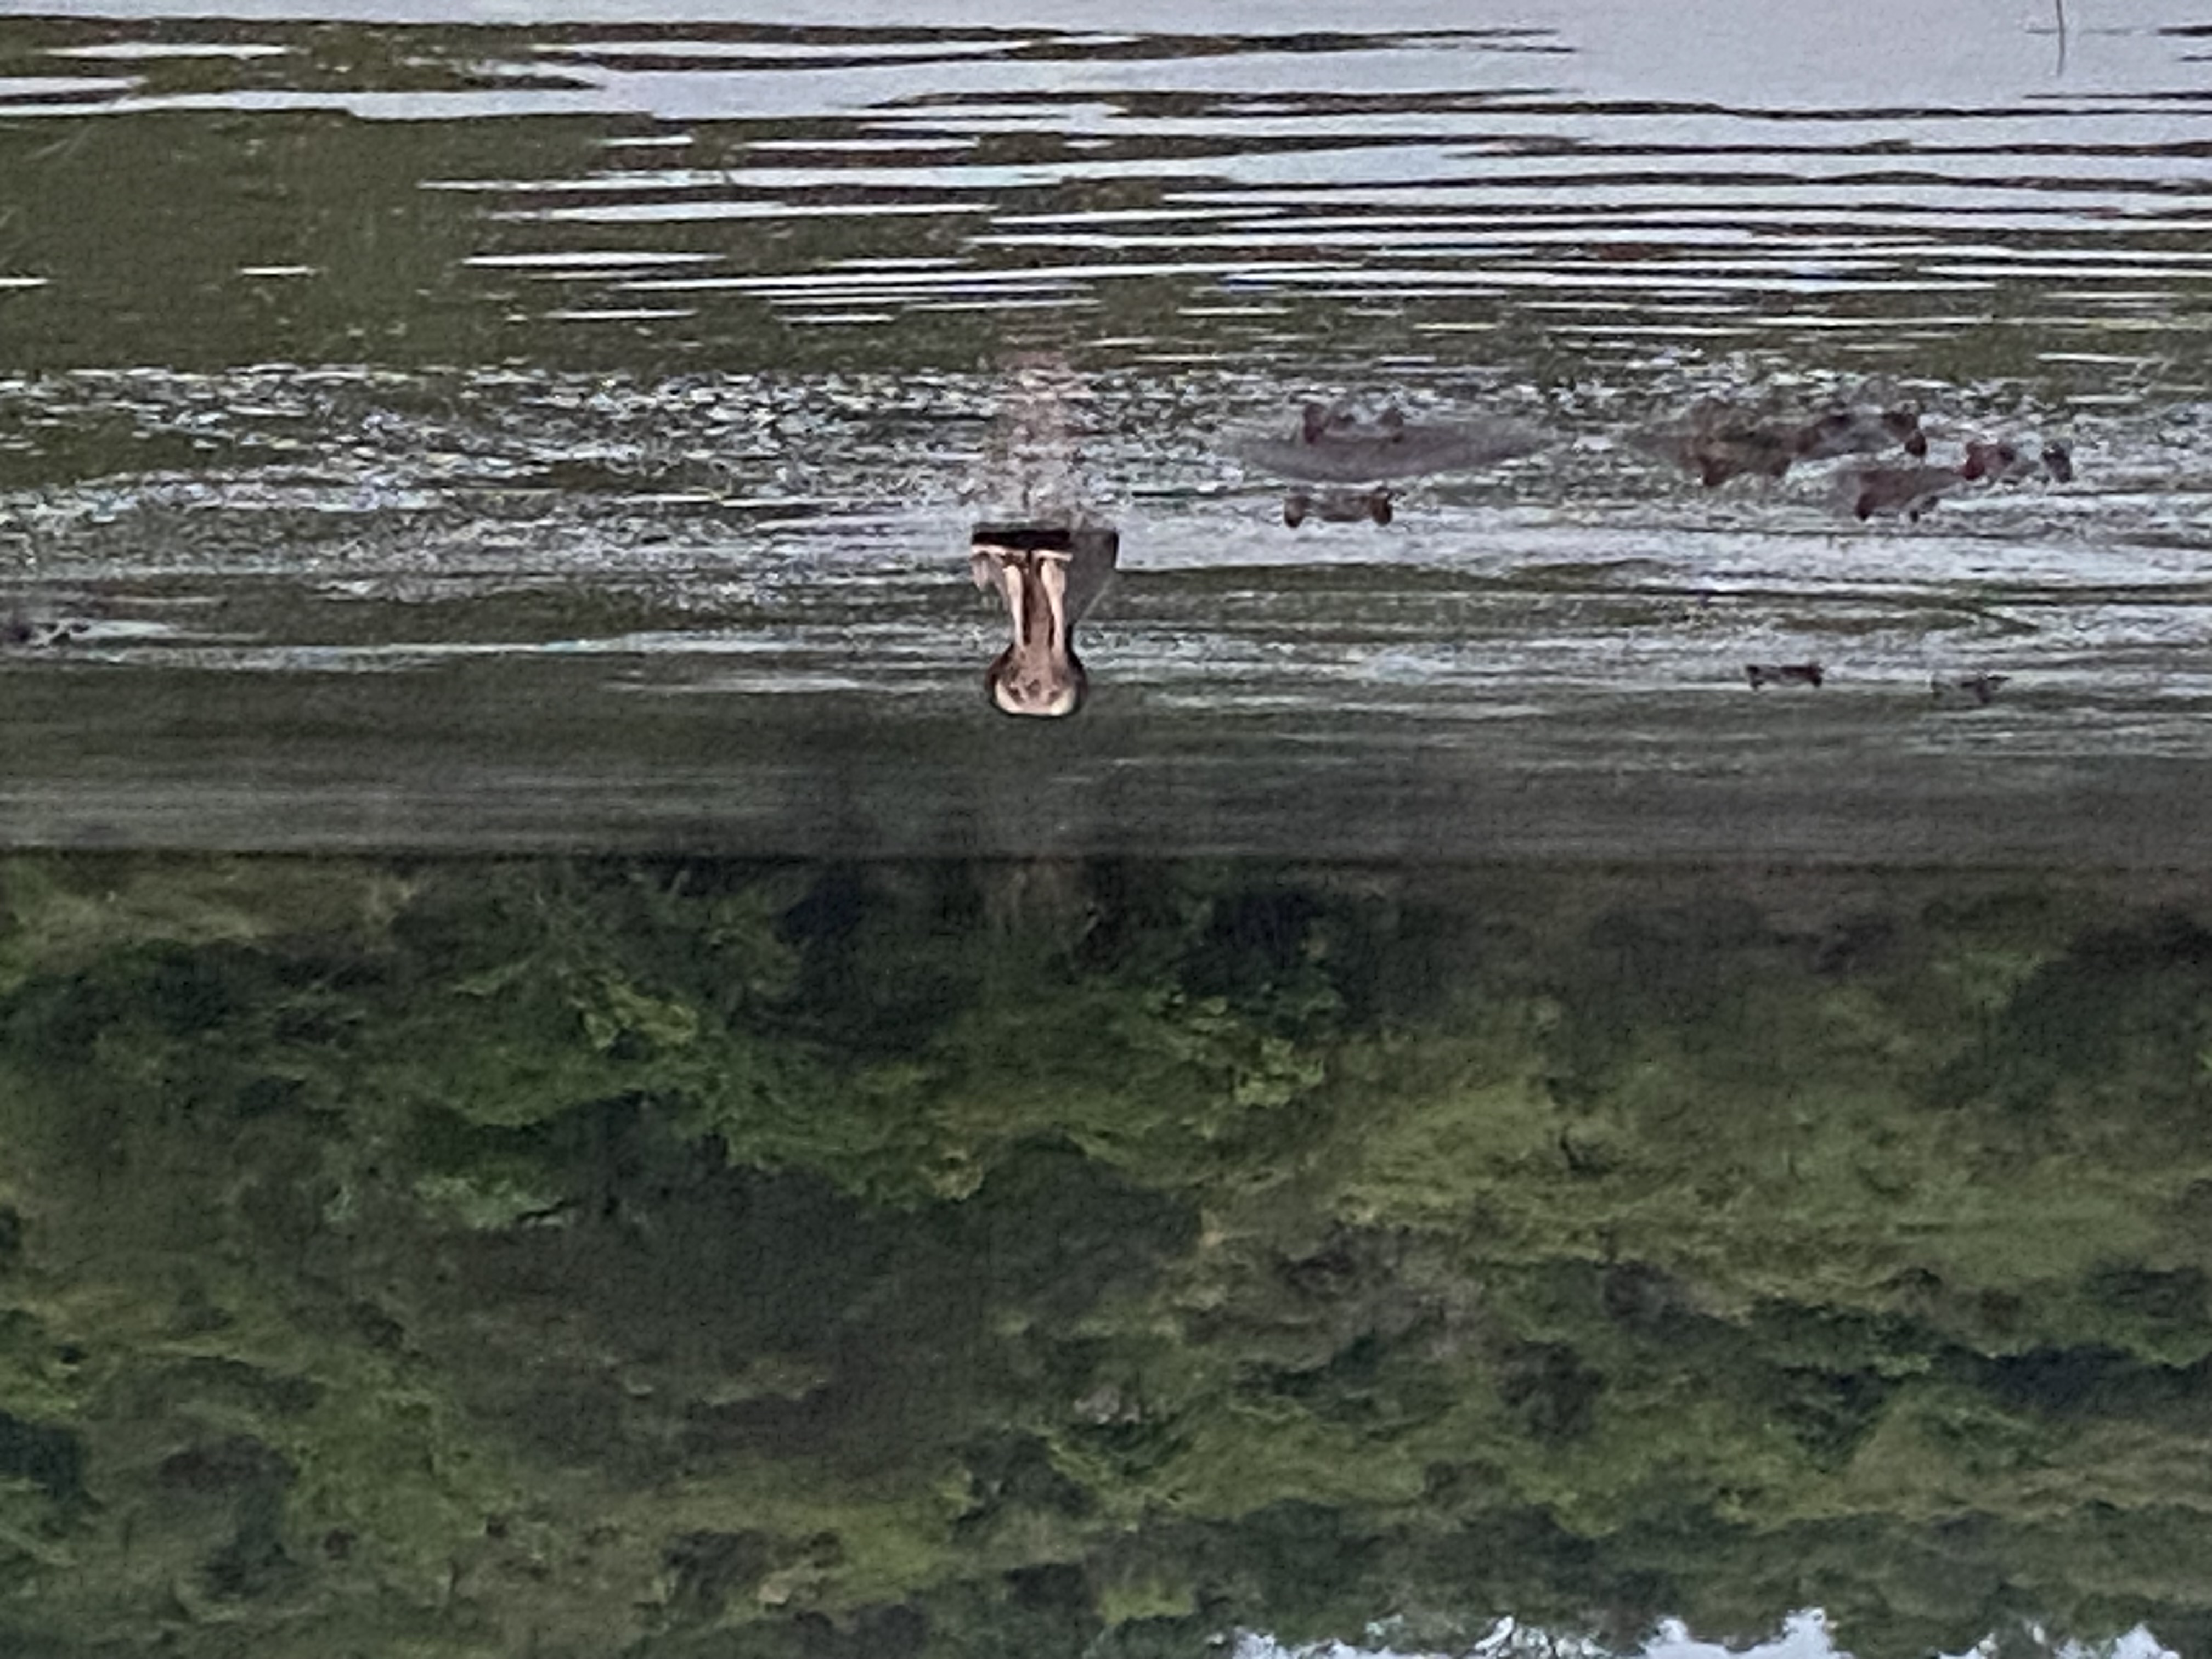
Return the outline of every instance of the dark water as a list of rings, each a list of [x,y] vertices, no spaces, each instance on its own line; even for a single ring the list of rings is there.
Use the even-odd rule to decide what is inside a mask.
[[[2212,22],[2174,3],[1774,5],[1176,3],[0,3],[0,1650],[46,1656],[338,1655],[373,1659],[1168,1659],[1337,1639],[1420,1653],[1685,1655],[1685,1635],[1804,1655],[2212,1651],[2206,1428],[2212,1382]],[[1091,696],[1070,721],[1002,718],[981,688],[1006,623],[969,575],[970,526],[1044,514],[1113,524],[1120,574],[1079,629]],[[1705,399],[1759,422],[1915,409],[1933,466],[1985,440],[2069,449],[2074,476],[1956,485],[1919,520],[1851,510],[1887,449],[1705,485],[1669,452]],[[1391,510],[1271,471],[1310,404],[1402,419],[1449,466],[1379,468]],[[1753,688],[1745,666],[1820,664],[1820,684]],[[1467,433],[1509,429],[1528,452],[1472,464]]]
[[[1441,856],[1581,849],[1826,857],[2195,859],[2205,786],[2206,84],[2202,23],[2181,9],[1984,4],[1941,22],[1893,3],[1818,28],[1772,8],[1127,8],[1076,27],[1021,8],[547,13],[226,8],[41,7],[1,15],[0,550],[15,605],[80,635],[1,659],[13,750],[0,829],[19,842],[943,853],[1251,850]],[[1124,530],[1123,580],[1085,631],[1097,694],[1080,732],[1010,734],[974,690],[1000,624],[964,577],[964,526],[1007,487],[991,433],[1017,396],[1013,363],[1056,356],[1085,485]],[[1963,491],[1917,526],[1841,511],[1833,464],[1705,490],[1635,441],[1705,395],[1806,408],[1869,382],[1921,407],[1940,460],[1974,436],[2070,442],[2077,481]],[[1334,398],[1534,423],[1546,444],[1514,464],[1404,482],[1392,524],[1281,524],[1282,485],[1234,459],[1234,436]],[[1749,697],[1743,664],[1814,659],[1829,671],[1817,698]],[[1964,715],[1930,699],[1929,678],[1997,672],[2005,696]]]

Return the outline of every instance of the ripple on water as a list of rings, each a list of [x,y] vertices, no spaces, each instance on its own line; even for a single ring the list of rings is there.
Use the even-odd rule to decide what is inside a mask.
[[[27,358],[0,389],[0,549],[13,604],[89,620],[65,652],[10,649],[0,669],[19,688],[145,673],[331,687],[357,676],[469,688],[529,684],[538,709],[889,707],[976,712],[975,672],[1003,624],[964,577],[964,525],[998,493],[992,420],[1015,393],[988,366],[1030,346],[1065,352],[1091,492],[1125,532],[1122,581],[1082,635],[1100,689],[1091,729],[1205,745],[1261,727],[1350,764],[1414,732],[1506,768],[1701,769],[1817,741],[1843,758],[1937,751],[2085,757],[2200,755],[2212,492],[2206,465],[2204,108],[2182,97],[2188,40],[2142,23],[2059,44],[2024,27],[1943,33],[1883,0],[1808,66],[1787,9],[1707,0],[1694,31],[1651,9],[1528,2],[1504,29],[1472,30],[1426,0],[1381,0],[1354,29],[1318,6],[1124,5],[1079,31],[1024,4],[746,20],[743,6],[459,27],[395,0],[382,29],[56,0],[0,44],[0,155],[15,190],[0,311]],[[1707,490],[1649,459],[1636,440],[1702,396],[1813,406],[1878,370],[1923,409],[1939,461],[1976,435],[2070,440],[2080,482],[1955,493],[1919,525],[1839,517],[1834,465]],[[1543,438],[1534,456],[1395,480],[1392,523],[1283,523],[1281,486],[1231,434],[1278,427],[1308,399],[1525,424]],[[2007,673],[1990,708],[1929,710],[1929,674]],[[1745,661],[1823,661],[1820,692],[1749,691]],[[1925,52],[1876,50],[1908,24]]]

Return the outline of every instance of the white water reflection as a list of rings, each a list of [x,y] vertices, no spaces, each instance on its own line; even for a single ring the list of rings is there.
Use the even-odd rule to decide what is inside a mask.
[[[1790,10],[1713,0],[1686,10],[1532,0],[1478,29],[1437,5],[1397,3],[1363,10],[1355,30],[1321,5],[1117,9],[1111,32],[1072,29],[1049,9],[1001,3],[944,17],[830,7],[798,32],[744,5],[656,9],[649,32],[586,29],[588,6],[523,20],[495,5],[438,12],[470,33],[422,31],[423,48],[327,73],[289,21],[323,12],[244,5],[36,7],[50,30],[75,11],[142,20],[162,38],[127,43],[61,37],[1,64],[0,107],[64,123],[216,111],[269,119],[331,108],[374,122],[476,124],[508,117],[647,118],[664,131],[605,135],[593,167],[430,173],[420,187],[459,198],[481,229],[463,268],[488,274],[572,258],[577,227],[606,232],[605,295],[505,313],[514,323],[631,324],[672,344],[692,331],[788,325],[817,338],[973,313],[976,285],[1004,284],[1024,309],[1073,310],[1173,285],[1172,316],[1254,295],[1385,311],[1410,336],[1528,322],[1605,351],[1616,341],[1797,337],[1810,349],[1902,356],[1986,327],[2037,326],[2043,364],[2088,366],[2117,304],[2178,343],[2203,337],[2208,318],[2201,240],[2210,192],[2186,15],[2077,7],[2063,76],[2050,11],[1991,3],[1958,27],[1929,30],[1917,8],[1881,0],[1814,40]],[[624,286],[620,262],[688,256],[732,268],[678,302]],[[1336,330],[1303,317],[1204,346],[1322,349]],[[848,280],[856,258],[908,252],[918,238],[950,252],[923,276]],[[64,305],[95,275],[33,270]],[[2193,351],[2140,358],[2194,384]],[[1178,330],[1153,349],[1189,349]]]
[[[1772,1638],[1741,1646],[1698,1639],[1679,1620],[1663,1620],[1651,1638],[1634,1651],[1635,1659],[1848,1659],[1853,1650],[1838,1640],[1819,1610],[1791,1614]],[[1626,1656],[1590,1639],[1561,1635],[1502,1619],[1482,1639],[1461,1650],[1466,1659],[1626,1659]],[[2114,1640],[2099,1644],[2051,1639],[2035,1628],[2024,1632],[2037,1651],[2053,1659],[2180,1659],[2145,1628],[2139,1626]],[[1242,1634],[1234,1647],[1234,1659],[1428,1659],[1428,1656],[1385,1646],[1362,1648],[1335,1643],[1290,1649],[1262,1635]],[[1999,1649],[1994,1635],[1978,1648],[1943,1659],[1990,1659]],[[1383,1637],[1388,1627],[1378,1627],[1374,1634]]]

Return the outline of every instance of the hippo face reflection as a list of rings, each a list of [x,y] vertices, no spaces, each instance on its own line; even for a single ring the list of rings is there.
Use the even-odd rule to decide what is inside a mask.
[[[1295,485],[1311,507],[1333,486],[1365,487],[1370,494],[1341,497],[1356,505],[1345,517],[1372,516],[1377,523],[1389,521],[1372,504],[1389,498],[1376,487],[1395,481],[1480,470],[1534,452],[1545,441],[1543,434],[1516,421],[1488,416],[1411,420],[1394,404],[1369,416],[1344,404],[1307,403],[1296,427],[1229,434],[1224,446],[1237,459]]]
[[[1110,528],[1021,525],[981,525],[971,535],[970,572],[978,587],[995,590],[1006,605],[1012,641],[985,672],[985,691],[993,706],[1006,714],[1052,718],[1073,714],[1082,706],[1088,679],[1073,645],[1074,625],[1103,586],[1118,557],[1118,534]]]
[[[1285,496],[1283,514],[1285,525],[1295,530],[1310,517],[1326,522],[1353,522],[1368,520],[1378,526],[1389,525],[1395,514],[1390,493],[1381,486],[1362,492],[1338,489],[1292,489]]]

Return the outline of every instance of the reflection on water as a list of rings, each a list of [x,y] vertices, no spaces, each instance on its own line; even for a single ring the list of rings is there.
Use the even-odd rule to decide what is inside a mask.
[[[758,851],[1012,852],[1041,845],[975,734],[977,672],[1009,640],[966,577],[969,536],[993,504],[965,495],[1006,398],[1000,370],[762,376],[260,368],[201,374],[88,372],[22,380],[0,548],[18,576],[1,605],[70,642],[0,647],[14,763],[0,781],[0,823],[13,841],[241,845],[702,846]],[[1219,366],[1164,376],[1131,368],[1084,373],[1084,471],[1121,538],[1117,588],[1085,628],[1084,653],[1111,665],[1079,726],[1092,734],[1025,772],[1064,850],[1244,850],[1348,854],[1647,850],[1647,828],[1699,856],[1727,855],[1754,822],[1784,856],[2197,857],[2212,688],[2204,491],[2193,406],[2056,419],[1993,392],[1922,407],[1934,462],[1962,469],[1967,441],[2073,441],[2075,480],[1962,483],[1917,522],[1836,494],[1862,461],[1849,455],[1706,488],[1638,441],[1695,401],[1670,394],[1608,422],[1552,421],[1549,450],[1478,471],[1391,483],[1391,523],[1285,522],[1285,486],[1228,451],[1237,434],[1295,418],[1313,379],[1264,385]],[[1820,700],[1783,715],[1742,696],[1745,664],[1805,661],[1831,671]],[[1510,397],[1420,397],[1418,385],[1354,400],[1426,424],[1485,415]],[[2008,696],[1968,711],[1932,699],[1929,680],[2006,675]],[[1855,375],[1792,393],[1787,406],[1815,409]],[[1843,778],[1865,805],[1832,811]]]
[[[108,342],[191,318],[193,333],[349,327],[412,359],[487,335],[620,355],[639,340],[752,365],[799,355],[944,350],[1011,312],[1096,313],[1086,331],[1146,362],[1382,349],[1418,359],[1567,352],[1613,376],[1666,350],[1847,353],[1916,373],[1982,356],[2105,392],[2118,374],[2154,379],[2204,314],[2198,20],[2179,7],[2140,7],[2079,21],[2063,71],[2048,15],[2033,3],[1945,30],[1900,0],[1873,0],[1814,44],[1802,21],[1742,0],[1707,0],[1692,17],[1527,0],[1486,27],[1431,0],[1391,0],[1347,22],[1340,6],[1119,6],[1108,32],[1012,0],[955,9],[957,29],[919,9],[817,8],[801,26],[758,5],[555,9],[532,27],[487,9],[476,27],[439,27],[453,7],[229,4],[236,21],[127,0],[46,1],[9,27],[0,94],[33,216],[15,226],[11,273],[46,285],[11,300],[45,341]],[[147,215],[130,235],[175,237],[161,267],[118,268],[103,232],[72,212],[91,179]],[[343,165],[349,198],[307,216],[268,209],[318,198],[320,170]],[[181,253],[193,281],[163,303],[100,309],[144,283],[174,285]],[[410,19],[412,27],[335,28],[303,21],[319,11]],[[428,289],[375,292],[375,266]],[[2202,390],[2200,352],[2179,375]]]
[[[9,1316],[0,1446],[13,1591],[0,1623],[13,1651],[853,1655],[1193,1655],[1239,1626],[1296,1640],[1382,1628],[1393,1646],[1465,1650],[1504,1616],[1627,1650],[1664,1614],[1744,1641],[1814,1602],[1850,1651],[2044,1651],[2144,1621],[2185,1653],[2212,1639],[2202,1412],[2212,1342],[2203,1247],[2212,905],[2202,886],[2022,876],[1706,875],[1538,866],[1459,871],[1128,861],[836,866],[710,861],[263,861],[32,855],[0,866],[0,1228]]]
[[[1026,354],[1009,367],[984,474],[973,482],[973,491],[1000,521],[978,524],[970,534],[969,567],[976,586],[996,592],[1006,608],[1012,639],[985,672],[985,690],[993,707],[1008,714],[1060,718],[1078,712],[1088,690],[1088,674],[1074,647],[1074,629],[1109,583],[1119,558],[1119,533],[1101,518],[1085,474],[1075,412],[1087,394],[1066,359],[1056,354]]]
[[[1088,689],[1088,673],[1074,649],[1074,625],[1108,580],[1118,555],[1118,535],[1111,529],[1072,529],[1064,525],[1040,526],[978,525],[971,539],[971,569],[978,586],[996,591],[1006,606],[1013,637],[986,672],[984,685],[994,708],[1011,714],[1060,717],[1077,713]]]
[[[0,1649],[37,1654],[589,1659],[1163,1659],[1335,1638],[1457,1654],[1633,1651],[1654,1629],[1837,1644],[1856,1653],[2049,1653],[2071,1638],[2212,1651],[2206,1525],[2212,627],[2206,24],[2178,4],[1858,5],[1840,22],[1762,2],[1289,0],[0,0]]]
[[[46,0],[0,27],[0,608],[30,631],[0,647],[14,754],[0,787],[0,833],[18,842],[629,847],[1005,853],[1164,848],[1370,854],[1655,850],[1726,855],[1756,823],[1786,856],[2193,859],[2208,798],[2208,478],[2201,23],[2167,8],[2074,18],[2063,66],[2043,8],[1954,30],[1883,0],[1811,52],[1787,9],[1705,0],[1693,26],[1642,7],[1525,4],[1480,24],[1425,0],[1368,9],[1126,5],[1078,30],[1017,0],[947,14],[840,3],[796,25],[743,3],[434,15],[402,0],[199,7]],[[1011,642],[961,577],[975,524],[1028,522],[975,496],[1021,362],[1044,351],[1080,386],[1081,474],[1120,538],[1117,593],[1085,627],[1106,675],[1054,762],[994,771],[973,675]],[[1297,425],[1309,404],[1439,439],[1419,465]],[[1745,665],[1823,664],[1820,699],[1745,701]],[[1908,420],[1919,459],[1812,429],[1824,416]],[[1996,675],[2008,695],[1984,706],[1929,689]],[[1974,465],[1977,445],[2072,465]]]

